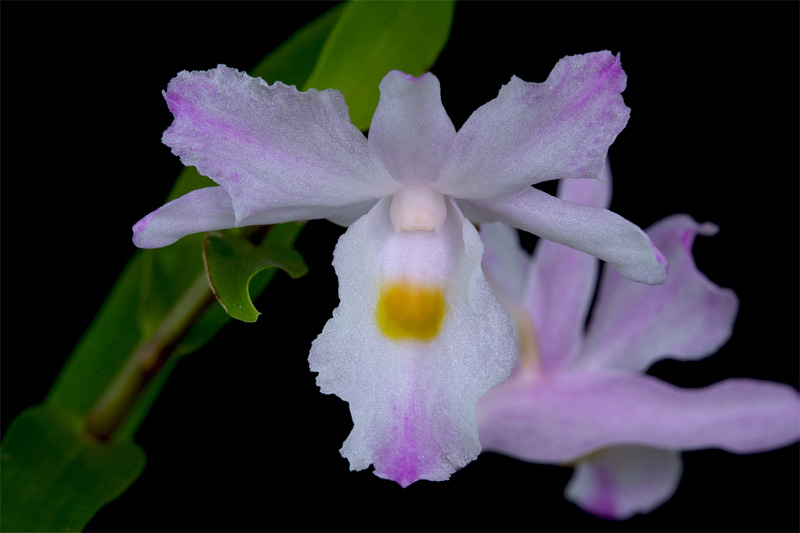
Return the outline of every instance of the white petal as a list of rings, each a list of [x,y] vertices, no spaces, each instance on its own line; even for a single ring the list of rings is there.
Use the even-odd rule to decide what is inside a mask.
[[[416,78],[397,71],[392,71],[385,76],[380,85],[380,100],[370,125],[369,136],[370,149],[375,153],[396,180],[403,182],[432,182],[438,177],[440,168],[450,149],[455,133],[453,124],[442,106],[439,81],[433,74],[428,73]]]
[[[133,226],[133,243],[140,248],[157,248],[166,246],[189,234],[225,229],[236,227],[235,214],[230,196],[223,187],[209,187],[192,191],[168,203],[149,214]]]
[[[374,465],[377,476],[394,480],[405,486],[419,479],[442,480],[477,457],[480,449],[474,412],[479,396],[507,377],[517,359],[510,320],[492,295],[480,268],[482,246],[475,228],[463,217],[453,201],[449,201],[447,217],[441,231],[395,231],[389,217],[390,198],[381,200],[369,213],[350,226],[337,245],[333,260],[339,279],[340,304],[318,338],[313,342],[309,362],[312,371],[319,372],[317,382],[323,392],[336,394],[349,403],[354,426],[341,451],[355,471]],[[416,302],[407,289],[410,285],[439,291],[440,322],[435,321],[436,305],[418,307],[416,312],[403,317],[404,304]],[[392,301],[388,294],[397,287],[400,301]],[[435,291],[420,299],[436,304]],[[412,323],[418,316],[429,316],[423,323]]]
[[[639,227],[610,211],[601,208],[577,204],[562,200],[530,186],[524,193],[490,201],[472,201],[460,203],[466,216],[475,221],[500,221],[547,239],[577,249],[608,262],[626,278],[645,284],[662,284],[666,278],[668,262]]]

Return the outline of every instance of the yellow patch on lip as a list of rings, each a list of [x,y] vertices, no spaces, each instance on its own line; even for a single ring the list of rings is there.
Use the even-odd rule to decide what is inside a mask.
[[[397,281],[382,285],[376,311],[376,317],[379,328],[386,337],[398,340],[430,340],[436,337],[440,329],[445,312],[445,304],[443,290],[437,286],[426,286],[406,281]]]

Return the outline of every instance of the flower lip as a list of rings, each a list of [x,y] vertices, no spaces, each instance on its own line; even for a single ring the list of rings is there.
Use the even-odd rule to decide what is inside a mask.
[[[417,183],[408,185],[397,192],[393,195],[390,210],[390,216],[395,232],[421,230],[427,231],[434,230],[439,233],[446,218],[447,210],[444,195],[424,184]]]

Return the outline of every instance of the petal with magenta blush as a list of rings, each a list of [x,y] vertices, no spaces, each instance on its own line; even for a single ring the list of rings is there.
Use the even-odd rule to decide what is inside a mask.
[[[196,166],[200,173],[209,177],[229,192],[239,226],[254,217],[261,223],[282,222],[307,218],[328,218],[329,207],[341,207],[391,194],[400,185],[372,158],[365,136],[350,122],[347,105],[339,92],[332,90],[302,92],[278,82],[272,85],[231,68],[221,65],[209,71],[180,72],[170,83],[164,97],[175,118],[162,139],[187,166]],[[309,206],[317,208],[310,217]]]
[[[435,182],[438,190],[460,199],[485,200],[521,192],[535,182],[565,178],[600,178],[609,146],[626,125],[630,111],[624,104],[621,94],[626,85],[626,76],[620,65],[619,57],[606,51],[565,57],[556,64],[546,81],[542,83],[529,83],[514,77],[500,91],[497,97],[475,111],[457,133],[450,153],[443,166],[440,178]]]
[[[600,450],[578,461],[575,467],[575,471],[565,490],[566,498],[592,514],[605,518],[624,520],[638,514],[644,514],[656,508],[668,500],[675,494],[681,479],[683,464],[680,452],[643,446],[626,446],[622,445]]]
[[[736,453],[750,453],[774,449],[791,444],[800,438],[800,397],[797,390],[784,384],[748,379],[729,379],[701,389],[681,389],[646,374],[607,372],[561,372],[544,379],[520,375],[493,389],[479,401],[477,411],[481,444],[488,451],[495,451],[532,462],[557,463],[572,461],[605,447],[623,444],[636,444],[676,450],[719,448]]]
[[[732,290],[722,288],[711,282],[695,265],[692,254],[692,246],[696,235],[714,235],[718,229],[712,223],[699,224],[687,215],[674,215],[660,221],[647,230],[654,243],[670,260],[669,278],[662,286],[649,287],[629,282],[617,273],[607,270],[603,274],[593,315],[588,327],[584,347],[576,363],[579,367],[589,369],[615,369],[645,371],[653,362],[667,357],[685,360],[699,359],[715,353],[730,337],[738,308],[738,299]]]
[[[140,248],[157,248],[166,246],[189,234],[225,229],[236,227],[235,215],[230,196],[223,187],[209,187],[192,191],[168,203],[147,215],[133,226],[133,243]]]
[[[491,293],[480,268],[482,246],[476,230],[463,217],[453,201],[448,201],[446,218],[440,230],[396,231],[390,217],[390,198],[386,198],[348,229],[337,244],[333,261],[339,280],[340,304],[318,338],[313,342],[309,359],[311,370],[318,373],[317,382],[323,393],[335,394],[349,403],[354,426],[341,451],[355,471],[374,465],[376,475],[407,485],[419,479],[446,480],[457,469],[475,459],[480,450],[474,411],[478,398],[509,375],[517,357],[510,320]]]

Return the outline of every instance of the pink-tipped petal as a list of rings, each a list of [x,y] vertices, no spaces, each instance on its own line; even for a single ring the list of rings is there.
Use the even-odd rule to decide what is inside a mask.
[[[407,485],[420,479],[443,480],[475,458],[480,451],[474,410],[480,396],[508,376],[517,357],[510,320],[491,293],[480,268],[482,245],[475,229],[461,214],[453,201],[448,202],[446,219],[440,230],[396,231],[390,219],[390,199],[383,199],[364,217],[352,224],[338,242],[334,255],[334,266],[339,277],[340,304],[310,349],[309,364],[323,393],[335,394],[349,403],[354,426],[340,453],[349,460],[352,471],[364,469],[373,463],[376,475]],[[378,305],[384,305],[394,314],[409,316],[401,304],[414,300],[402,289],[413,285],[430,288],[429,295],[441,295],[443,305],[438,328],[398,332],[396,318],[386,319]],[[386,303],[383,287],[398,288],[399,304]]]
[[[431,182],[437,178],[443,161],[449,152],[456,131],[442,105],[439,80],[431,73],[415,78],[397,70],[387,74],[380,84],[380,99],[369,129],[369,146],[395,179],[401,182]]]
[[[623,444],[636,444],[676,450],[719,448],[736,453],[751,453],[778,448],[796,442],[800,436],[800,394],[789,385],[748,379],[731,379],[700,389],[681,389],[650,376],[625,372],[562,372],[544,379],[535,379],[519,376],[508,380],[482,397],[476,410],[481,443],[485,450],[498,452],[532,462],[553,463],[568,462],[605,447]]]
[[[653,225],[648,232],[654,243],[670,260],[670,270],[668,280],[660,287],[649,287],[629,282],[615,272],[607,270],[603,274],[596,304],[587,332],[585,343],[577,364],[585,369],[610,368],[645,371],[653,362],[667,357],[685,360],[700,359],[717,351],[730,337],[738,308],[738,300],[733,290],[721,288],[710,281],[697,269],[692,256],[692,246],[696,235],[714,235],[718,229],[712,224],[699,224],[687,215],[673,215]]]
[[[650,285],[663,283],[666,278],[668,262],[639,227],[612,212],[602,208],[576,204],[560,199],[534,188],[529,187],[524,193],[499,200],[462,202],[472,207],[464,209],[464,214],[471,218],[476,211],[480,220],[496,220],[566,246],[585,252],[609,263],[628,279]]]
[[[606,51],[566,57],[558,62],[544,83],[527,83],[515,77],[500,90],[498,97],[475,111],[457,134],[436,186],[442,192],[465,200],[489,199],[523,191],[532,184],[547,180],[566,178],[598,178],[602,171],[608,148],[627,123],[630,111],[624,104],[621,94],[626,84],[626,76],[620,65],[619,57]]]
[[[133,243],[140,248],[157,248],[166,246],[189,234],[232,228],[236,226],[235,215],[230,197],[223,187],[210,187],[192,191],[170,202],[147,215],[133,226]]]
[[[605,518],[624,520],[638,514],[645,514],[669,500],[675,493],[679,485],[683,469],[683,463],[679,452],[642,446],[616,446],[592,454],[576,463],[576,469],[565,490],[566,498],[592,514]]]
[[[349,120],[348,108],[341,94],[333,90],[302,92],[278,82],[271,86],[262,80],[221,65],[209,71],[181,72],[170,83],[164,96],[175,119],[162,138],[187,167],[191,165],[226,189],[231,197],[238,225],[257,219],[259,223],[329,217],[330,207],[340,207],[390,194],[399,185],[373,160],[365,137]]]

